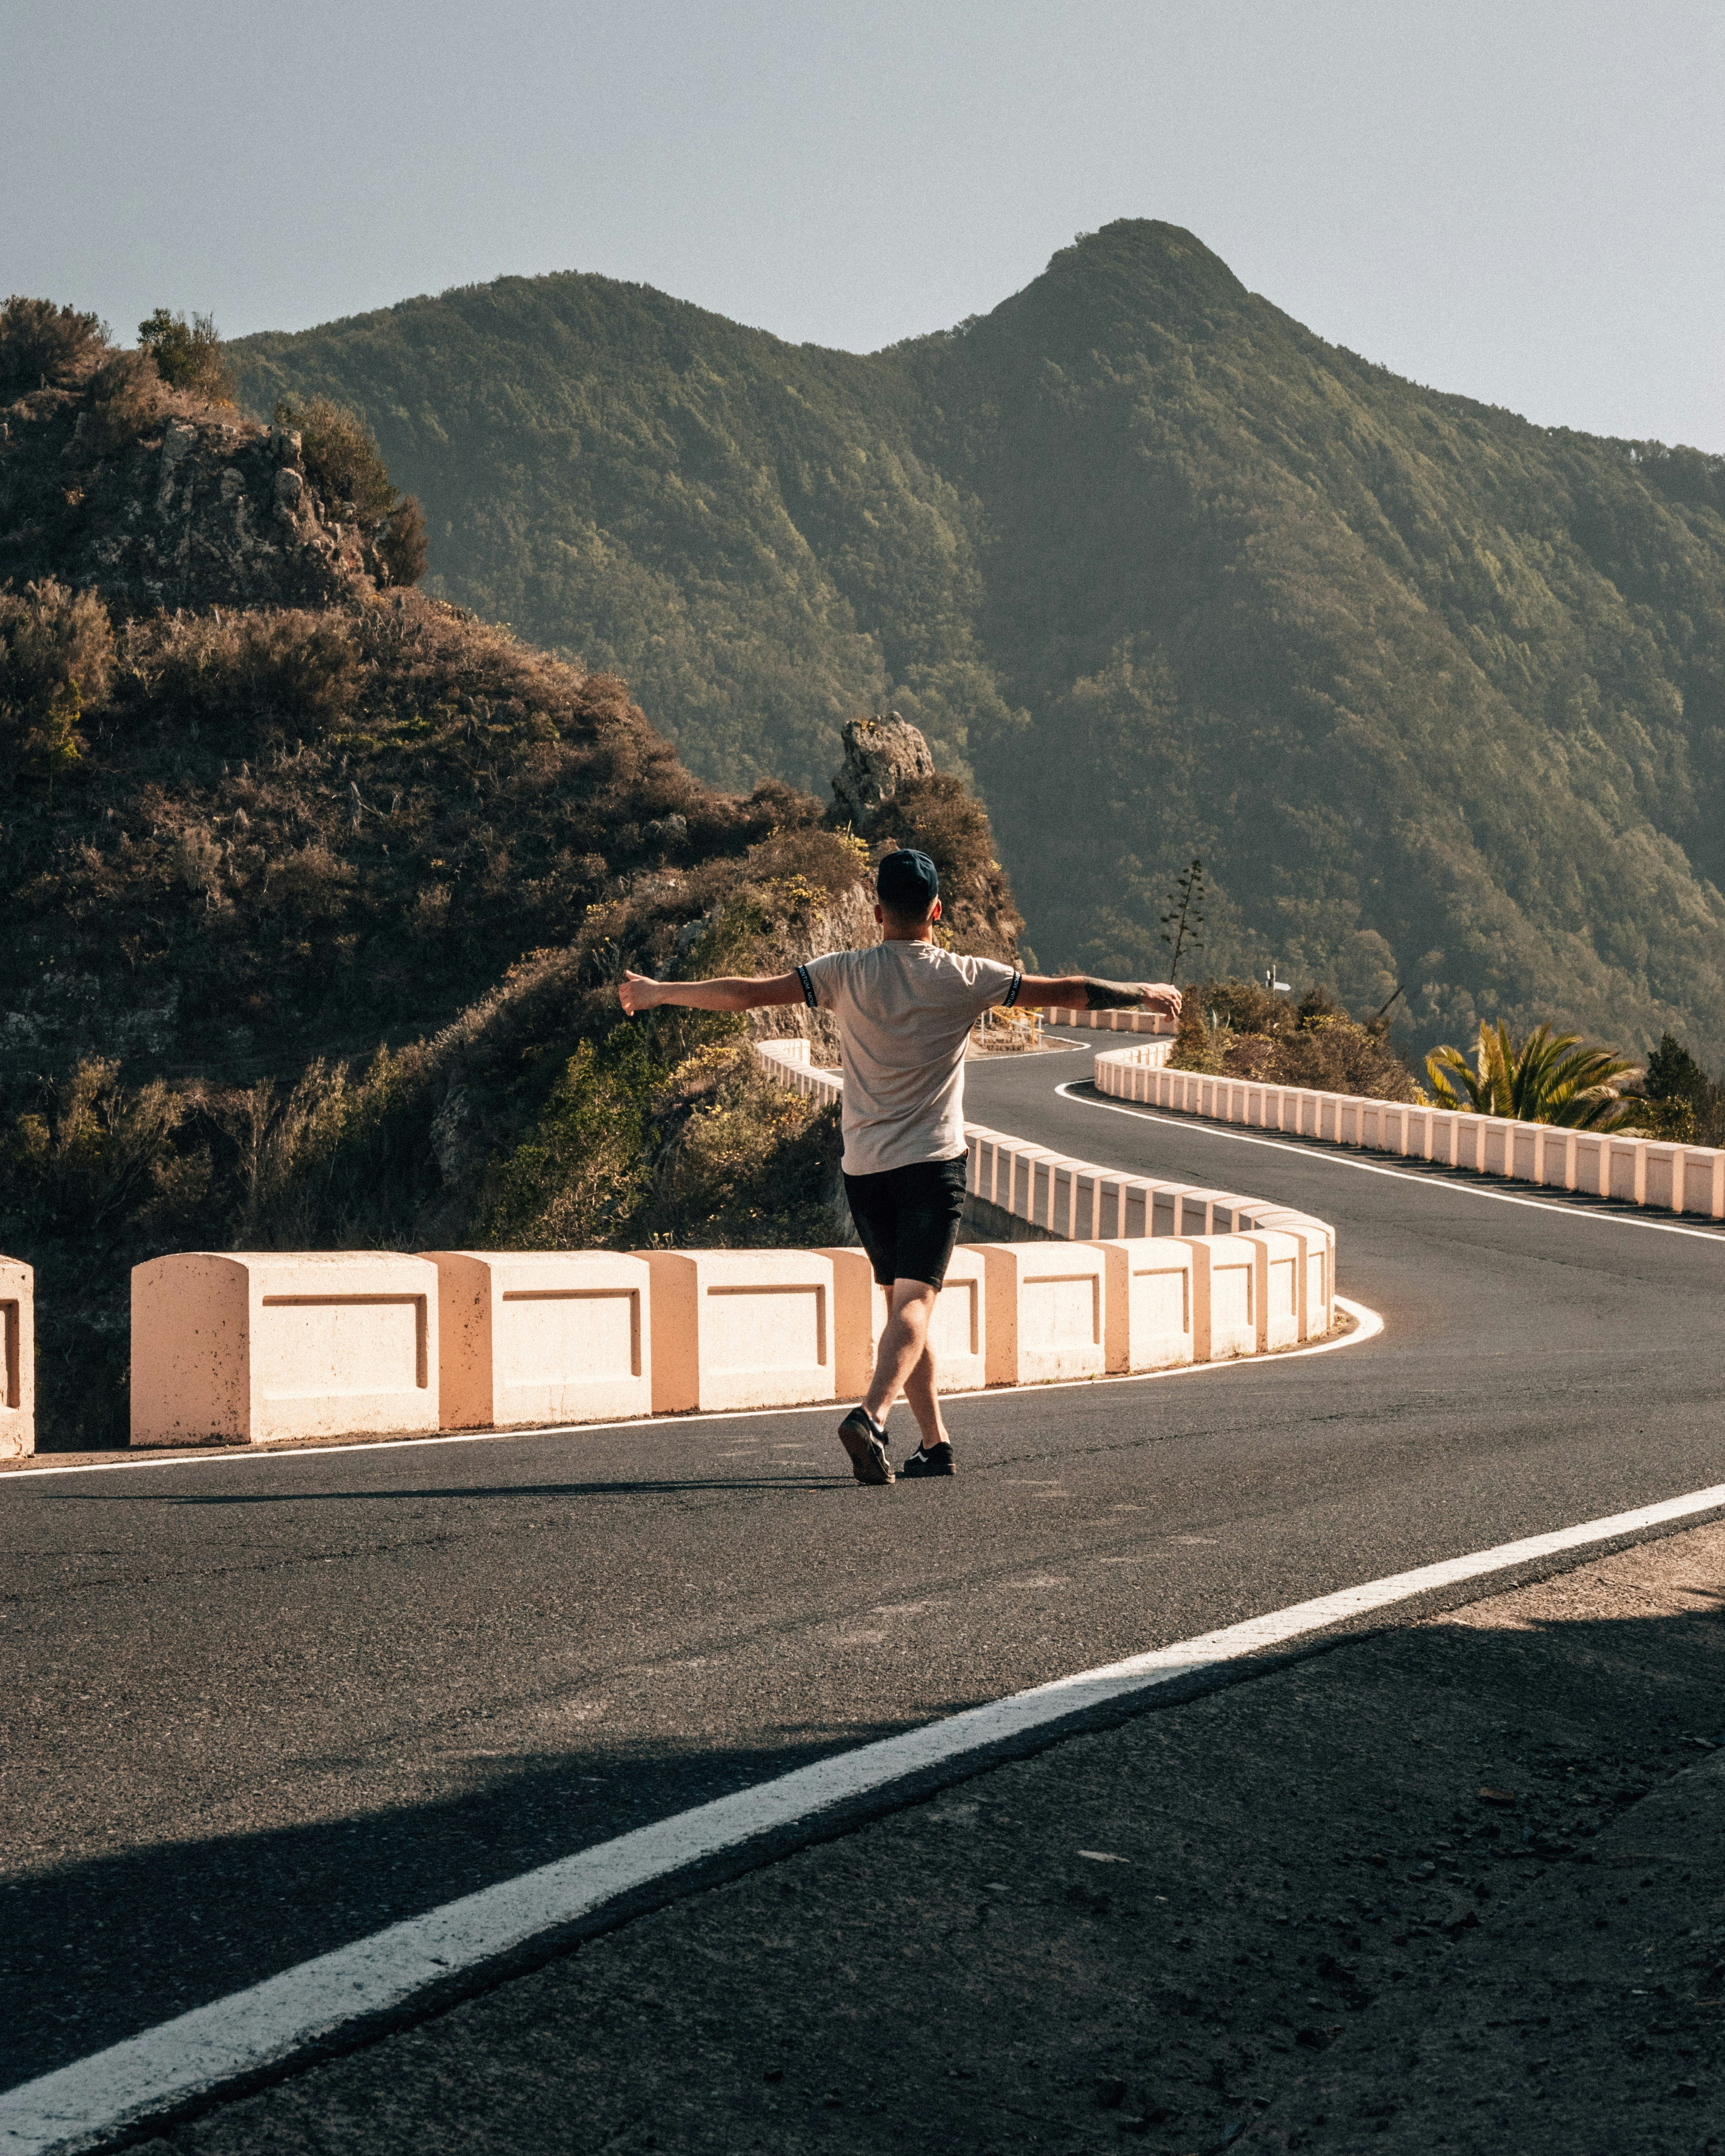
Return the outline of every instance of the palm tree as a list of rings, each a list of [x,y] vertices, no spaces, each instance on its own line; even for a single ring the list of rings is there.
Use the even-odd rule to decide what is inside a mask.
[[[1579,1034],[1553,1035],[1547,1023],[1536,1027],[1517,1050],[1504,1020],[1495,1027],[1482,1026],[1473,1068],[1460,1050],[1446,1044],[1425,1059],[1429,1077],[1440,1104],[1448,1109],[1580,1129],[1613,1132],[1633,1122],[1636,1108],[1607,1090],[1609,1082],[1636,1067],[1614,1050],[1584,1042]]]

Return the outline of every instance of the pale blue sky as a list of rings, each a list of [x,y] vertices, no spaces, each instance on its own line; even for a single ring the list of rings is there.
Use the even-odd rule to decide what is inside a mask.
[[[1716,0],[878,0],[872,6],[584,0],[307,0],[290,9],[242,0],[0,0],[0,285],[93,306],[125,333],[154,305],[212,311],[225,334],[305,325],[500,274],[579,269],[643,281],[785,336],[865,350],[988,310],[1034,277],[1074,233],[1129,214],[1189,225],[1251,286],[1325,336],[1420,380],[1507,405],[1541,421],[1725,449],[1725,8]]]

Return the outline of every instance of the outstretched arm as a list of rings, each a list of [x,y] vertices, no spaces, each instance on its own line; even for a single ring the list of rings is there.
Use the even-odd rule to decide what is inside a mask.
[[[656,1008],[671,1006],[722,1012],[738,1012],[760,1006],[794,1004],[803,999],[801,983],[794,972],[771,977],[730,977],[691,982],[660,982],[627,971],[618,992],[624,1011],[630,1016]]]
[[[1172,1018],[1178,1017],[1182,1004],[1181,992],[1172,984],[1111,982],[1088,976],[1043,977],[1024,975],[1015,1002],[1021,1006],[1049,1006],[1080,1009],[1144,1009]]]

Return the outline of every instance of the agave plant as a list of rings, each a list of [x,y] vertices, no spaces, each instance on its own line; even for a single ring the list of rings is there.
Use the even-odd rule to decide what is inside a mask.
[[[1606,1090],[1610,1081],[1636,1067],[1610,1049],[1585,1042],[1577,1034],[1553,1035],[1548,1024],[1542,1023],[1517,1049],[1504,1021],[1494,1027],[1482,1027],[1473,1065],[1455,1045],[1441,1045],[1426,1057],[1427,1071],[1438,1102],[1449,1109],[1580,1129],[1614,1131],[1634,1121],[1636,1108]]]

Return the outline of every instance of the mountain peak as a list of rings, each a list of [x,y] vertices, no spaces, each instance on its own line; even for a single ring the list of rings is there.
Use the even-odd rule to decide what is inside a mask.
[[[1140,343],[1147,323],[1182,337],[1211,333],[1220,316],[1232,317],[1251,302],[1251,295],[1224,261],[1189,230],[1159,219],[1122,218],[1077,237],[1052,256],[1044,273],[986,319],[1029,336],[1046,352],[1060,344],[1082,348]]]
[[[1071,247],[1058,250],[1051,263],[1074,257],[1086,265],[1129,264],[1146,274],[1209,278],[1221,288],[1243,293],[1245,290],[1224,260],[1187,228],[1160,219],[1123,218],[1112,220],[1096,230],[1076,234]]]

